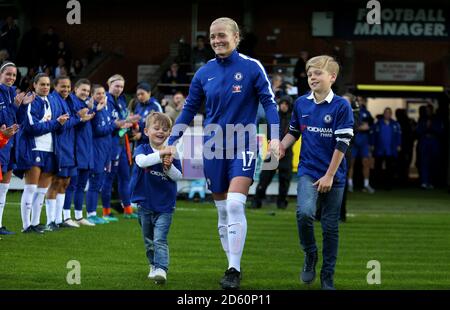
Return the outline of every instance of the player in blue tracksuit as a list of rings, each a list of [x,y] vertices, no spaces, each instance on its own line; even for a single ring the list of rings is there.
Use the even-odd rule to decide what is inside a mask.
[[[19,136],[18,140],[17,149],[17,170],[14,170],[16,175],[25,176],[25,182],[24,189],[21,200],[21,210],[23,225],[23,232],[26,233],[30,232],[43,233],[44,228],[39,225],[41,209],[48,188],[54,175],[58,169],[55,153],[58,149],[58,142],[55,138],[55,131],[60,130],[69,118],[69,115],[63,114],[56,99],[49,93],[50,89],[50,80],[47,75],[40,73],[34,79],[33,86],[35,90],[36,96],[35,100],[27,106],[26,115],[23,119],[22,126],[23,130]]]
[[[89,171],[94,168],[93,147],[92,125],[90,121],[79,123],[76,127],[76,134],[75,155],[77,166],[77,175],[72,177],[71,178],[70,183],[66,191],[66,195],[65,199],[63,212],[64,220],[65,221],[71,218],[70,213],[70,209],[73,197],[75,212],[75,219],[78,224],[89,226],[96,224],[83,218],[82,210],[84,198],[84,191],[86,187],[89,175]],[[81,79],[76,82],[74,89],[75,93],[70,93],[71,103],[74,105],[70,108],[77,113],[87,108],[89,109],[89,114],[93,114],[92,107],[92,103],[89,97],[91,84],[89,80],[85,79]]]
[[[92,121],[93,139],[93,145],[94,167],[91,171],[89,177],[89,187],[86,196],[86,206],[89,218],[96,224],[100,220],[96,213],[97,207],[98,196],[102,188],[104,181],[105,173],[110,171],[111,167],[111,149],[112,133],[121,128],[129,127],[132,125],[124,121],[114,120],[111,114],[110,108],[107,104],[107,100],[104,87],[99,85],[94,85],[92,91],[92,96],[96,113],[95,117]],[[109,222],[118,220],[111,213],[110,208],[103,207],[103,219]]]
[[[373,118],[370,113],[367,109],[365,105],[365,101],[363,97],[358,97],[358,103],[360,103],[360,114],[359,120],[357,125],[356,123],[357,128],[351,150],[352,159],[351,159],[349,167],[348,180],[348,190],[353,193],[353,170],[356,158],[361,158],[362,160],[364,183],[363,187],[363,191],[369,193],[374,193],[374,189],[370,185],[369,181],[370,173],[370,142],[371,138],[370,135],[371,129],[373,125]]]
[[[16,96],[16,88],[13,86],[16,80],[17,73],[17,69],[14,63],[10,62],[6,62],[1,64],[0,65],[0,125],[12,129],[14,134],[18,131],[18,121],[16,115],[20,106],[22,103],[27,104],[34,100],[34,95],[28,95],[25,99],[25,93],[22,93]],[[17,136],[17,134],[9,139],[6,145],[0,149],[0,166],[2,177],[0,184],[0,235],[14,234],[2,225],[2,217],[11,178],[15,160],[14,155],[15,153],[13,149]]]
[[[138,205],[139,215],[139,221],[142,231],[147,256],[150,267],[148,278],[162,284],[166,282],[169,263],[169,251],[167,237],[175,208],[177,192],[177,180],[182,177],[180,160],[176,160],[172,163],[165,155],[171,155],[171,149],[165,146],[165,142],[170,134],[172,122],[168,116],[158,112],[153,112],[146,118],[145,133],[148,140],[146,144],[142,144],[136,148],[134,155],[135,163],[130,186],[132,194],[132,201]]]
[[[383,116],[373,127],[371,146],[372,147],[375,159],[375,170],[377,175],[378,183],[384,185],[385,189],[389,190],[391,189],[394,175],[394,166],[398,153],[401,149],[401,128],[398,122],[392,119],[392,112],[391,108],[385,108]],[[382,168],[384,162],[386,167],[383,174],[383,170]]]
[[[130,167],[131,153],[126,154],[129,147],[129,142],[126,134],[128,129],[116,130],[112,134],[111,157],[111,171],[106,173],[102,191],[102,203],[105,208],[110,208],[111,196],[112,188],[114,180],[117,176],[118,190],[124,212],[124,218],[133,219],[138,217],[133,212],[130,201],[130,190],[129,186],[130,180]],[[121,121],[128,120],[132,122],[139,119],[141,116],[128,116],[126,97],[122,94],[125,82],[124,78],[120,75],[116,74],[109,78],[107,83],[109,87],[107,94],[107,103],[112,115],[113,119]]]
[[[136,101],[137,103],[133,111],[132,110],[133,114],[140,115],[141,119],[137,122],[137,126],[133,126],[132,135],[131,141],[136,141],[136,146],[148,142],[144,133],[145,123],[145,117],[153,111],[162,112],[162,108],[158,101],[153,97],[151,97],[151,88],[148,83],[142,82],[137,86],[136,95]]]
[[[344,156],[353,135],[353,113],[350,103],[343,98],[335,95],[331,89],[331,85],[335,82],[339,71],[339,65],[332,57],[323,55],[311,58],[306,65],[306,70],[311,93],[298,98],[295,103],[289,133],[283,138],[281,156],[284,149],[292,145],[302,135],[302,145],[298,167],[297,212],[297,220],[300,243],[305,254],[305,260],[301,278],[304,283],[310,284],[314,281],[316,274],[315,269],[318,259],[318,251],[315,240],[313,225],[317,202],[321,204],[321,223],[323,234],[323,262],[320,277],[322,289],[334,289],[334,271],[337,258],[338,240],[338,230],[340,211],[346,178],[346,165]]]
[[[193,119],[203,102],[205,102],[206,113],[205,124],[207,133],[204,137],[204,171],[209,187],[213,194],[219,217],[218,229],[223,248],[228,258],[228,268],[221,282],[222,288],[227,289],[240,288],[240,263],[246,237],[247,225],[244,209],[249,188],[253,181],[257,153],[256,146],[256,115],[259,103],[263,104],[269,125],[277,128],[272,134],[271,149],[278,148],[279,120],[275,99],[267,76],[264,69],[259,61],[238,53],[236,49],[239,42],[239,29],[235,21],[229,18],[220,18],[212,22],[210,29],[210,41],[216,57],[198,70],[193,78],[186,102],[173,130],[169,145],[181,136],[182,132]],[[238,129],[246,126],[243,130]]]
[[[58,162],[58,170],[47,193],[46,205],[47,217],[47,225],[50,229],[54,230],[60,227],[80,227],[77,223],[71,220],[70,218],[63,222],[62,217],[63,208],[65,200],[66,190],[70,183],[70,178],[77,175],[77,169],[75,155],[75,127],[81,122],[86,122],[92,120],[93,114],[89,114],[89,108],[81,109],[78,113],[70,108],[73,107],[72,97],[70,96],[71,88],[71,81],[69,77],[59,77],[54,80],[54,90],[52,94],[58,102],[62,113],[70,116],[69,120],[65,123],[62,129],[56,132],[55,137],[57,142],[58,150],[55,154]]]

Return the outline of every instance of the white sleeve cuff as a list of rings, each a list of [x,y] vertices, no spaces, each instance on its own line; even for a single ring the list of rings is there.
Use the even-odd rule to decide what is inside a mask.
[[[168,177],[174,181],[176,181],[182,178],[182,173],[172,164],[170,168],[170,169],[165,172]]]
[[[135,161],[138,167],[143,168],[149,167],[157,164],[162,163],[159,151],[156,152],[148,155],[140,154],[135,157]]]

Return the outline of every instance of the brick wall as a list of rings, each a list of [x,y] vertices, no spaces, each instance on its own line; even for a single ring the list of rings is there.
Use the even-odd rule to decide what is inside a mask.
[[[43,32],[50,25],[54,26],[61,37],[71,44],[75,57],[83,56],[93,41],[99,41],[105,50],[112,51],[117,49],[123,52],[125,58],[116,58],[94,75],[96,82],[105,81],[109,75],[118,72],[126,75],[128,87],[136,85],[137,64],[158,64],[167,56],[170,43],[183,36],[189,43],[191,39],[191,4],[187,1],[162,1],[143,3],[130,0],[130,3],[116,0],[110,1],[82,2],[82,24],[70,26],[66,24],[66,15],[68,11],[65,7],[66,1],[53,2],[48,8],[39,7],[36,2],[31,2],[32,24],[38,25]],[[311,37],[311,12],[330,9],[327,4],[312,7],[308,5],[283,2],[275,5],[253,3],[254,31],[258,38],[257,53],[263,58],[274,53],[297,55],[301,49],[308,49],[312,55],[331,53],[333,45],[344,47],[345,41],[331,38],[327,39]],[[449,54],[450,42],[421,41],[368,40],[353,42],[355,49],[355,83],[374,83],[374,61],[424,61],[426,65],[426,84],[449,84],[449,79],[446,72],[445,56]],[[198,31],[208,31],[211,20],[223,16],[229,16],[236,19],[241,25],[244,12],[244,4],[240,1],[204,1],[199,3],[199,14]],[[280,28],[280,33],[276,41],[266,41],[267,35],[273,35],[273,28]]]

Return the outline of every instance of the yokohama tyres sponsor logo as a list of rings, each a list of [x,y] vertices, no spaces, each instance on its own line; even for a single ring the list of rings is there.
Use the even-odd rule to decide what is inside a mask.
[[[331,137],[333,136],[333,132],[332,128],[323,128],[317,127],[307,126],[307,130],[310,132],[317,133],[319,133],[321,137]]]

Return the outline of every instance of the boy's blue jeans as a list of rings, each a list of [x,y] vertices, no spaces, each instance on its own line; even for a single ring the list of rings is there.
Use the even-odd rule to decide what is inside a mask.
[[[160,213],[148,210],[138,205],[138,220],[142,230],[146,252],[147,257],[150,265],[163,269],[167,272],[169,263],[169,251],[167,238],[172,219],[173,213]]]
[[[297,220],[300,243],[305,254],[317,251],[316,241],[314,235],[314,228],[313,224],[316,211],[316,204],[320,202],[322,209],[321,218],[321,222],[323,238],[323,248],[322,252],[323,258],[323,262],[321,274],[326,275],[333,276],[337,257],[338,241],[338,230],[340,211],[344,189],[344,187],[332,187],[331,191],[327,193],[318,193],[317,186],[312,185],[316,180],[309,176],[306,175],[299,177],[297,191]]]

